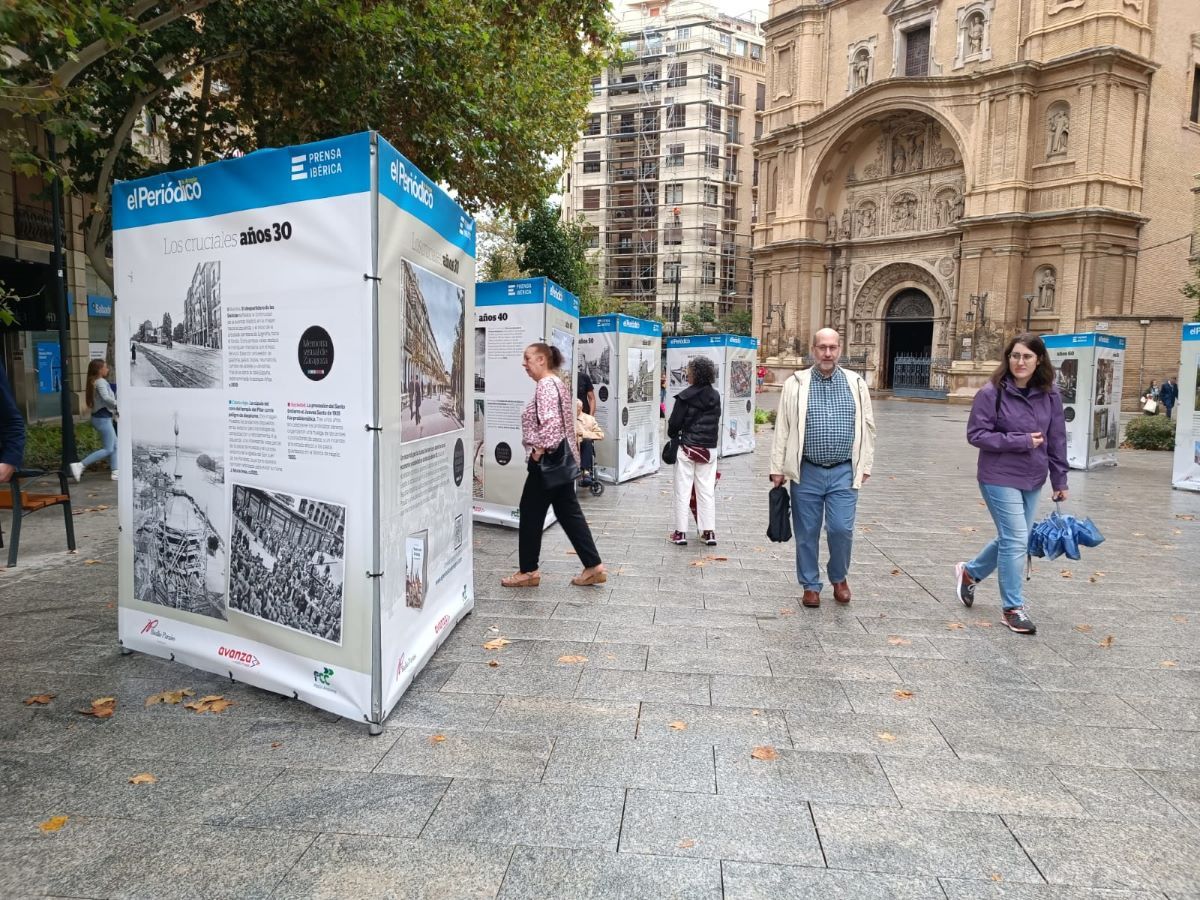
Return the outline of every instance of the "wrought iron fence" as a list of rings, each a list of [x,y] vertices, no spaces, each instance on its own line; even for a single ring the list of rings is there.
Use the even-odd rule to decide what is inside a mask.
[[[894,393],[918,396],[944,396],[949,388],[947,379],[950,362],[948,358],[935,358],[927,356],[898,355],[893,359],[891,378],[891,386]]]

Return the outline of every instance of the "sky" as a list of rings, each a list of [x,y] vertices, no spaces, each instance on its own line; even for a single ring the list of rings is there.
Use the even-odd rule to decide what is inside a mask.
[[[768,0],[718,0],[717,6],[724,14],[739,16],[749,11],[760,13],[759,21],[764,20],[767,14]]]

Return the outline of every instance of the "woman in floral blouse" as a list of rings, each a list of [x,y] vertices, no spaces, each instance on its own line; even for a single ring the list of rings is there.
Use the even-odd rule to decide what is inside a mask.
[[[555,373],[562,367],[563,357],[557,347],[543,343],[535,343],[525,348],[523,367],[537,385],[534,396],[522,412],[522,441],[527,453],[527,478],[520,502],[519,539],[519,571],[501,580],[504,587],[534,587],[540,583],[539,559],[546,514],[551,507],[584,567],[581,574],[572,579],[572,584],[582,586],[605,583],[607,576],[590,531],[577,499],[573,482],[549,489],[542,478],[539,462],[543,454],[556,448],[565,439],[577,462],[580,456],[574,429],[573,394]]]

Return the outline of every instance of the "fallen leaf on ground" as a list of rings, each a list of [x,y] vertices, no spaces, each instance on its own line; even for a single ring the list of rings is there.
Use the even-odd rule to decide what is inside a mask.
[[[703,558],[712,561],[721,562],[728,561],[728,557],[724,556],[714,556],[710,555]]]
[[[895,646],[911,645],[911,640],[896,636],[892,636],[887,639],[887,644]]]
[[[668,727],[672,729],[677,731],[686,730],[687,726],[685,722],[676,720],[668,723]]]
[[[1185,624],[1188,620],[1186,616],[1180,615],[1172,616],[1172,621],[1178,624]]]
[[[275,741],[270,744],[270,749],[274,750],[278,749],[283,746],[282,742]]]
[[[1174,529],[1173,530],[1173,534],[1176,535],[1181,535],[1183,530],[1176,528]]]
[[[1145,536],[1145,533],[1139,532],[1134,532],[1133,531],[1132,536],[1137,537],[1141,537]]]
[[[430,736],[429,740],[431,744],[436,744],[444,742],[446,740],[446,736],[443,734],[435,734]]]
[[[890,573],[893,576],[901,575],[902,571],[898,568],[893,568]]]
[[[779,615],[784,616],[791,616],[795,615],[795,610],[786,608],[779,610]]]
[[[98,559],[87,559],[84,561],[84,565],[91,565],[100,564],[102,561]]]
[[[863,526],[864,527],[860,527],[860,531],[863,533],[872,533],[873,529],[869,527]]]
[[[46,705],[58,695],[51,693],[44,693],[42,694],[34,695],[26,698],[22,701],[25,706],[40,705]]]
[[[756,709],[752,709],[752,716],[761,716],[761,710]]]
[[[901,701],[912,699],[914,695],[912,691],[904,689],[898,689],[893,691],[893,696],[898,700],[903,700]]]
[[[1110,648],[1114,645],[1115,641],[1115,637],[1112,635],[1108,635],[1100,641],[1098,645],[1106,649]]]
[[[1171,668],[1177,667],[1177,662],[1173,660],[1163,660],[1160,664],[1162,667]]]
[[[89,709],[85,710],[77,710],[78,713],[99,718],[109,718],[115,713],[116,697],[104,697],[92,701]]]
[[[946,625],[947,630],[962,630],[966,628],[965,624],[957,622],[951,622]]]
[[[703,567],[707,564],[705,560],[695,560],[688,564],[692,567]]]
[[[38,828],[45,833],[57,832],[66,824],[69,818],[68,816],[54,816],[38,825]]]
[[[999,873],[992,873],[990,877],[993,882],[999,882],[1003,880],[1003,876]]]
[[[140,773],[130,777],[127,782],[135,785],[148,784],[153,784],[157,782],[156,776],[147,772],[145,773]]]
[[[165,691],[148,697],[145,702],[145,706],[148,707],[159,704],[179,705],[185,697],[190,697],[194,696],[194,691],[190,689],[181,689],[173,691]]]
[[[563,655],[558,658],[558,662],[572,664],[584,663],[588,661],[588,657],[581,655]]]
[[[1192,521],[1196,519],[1196,516],[1192,514],[1176,514],[1175,518],[1181,520],[1188,521]]]
[[[977,501],[977,504],[982,507],[986,507],[986,503],[983,501]]]
[[[695,841],[691,839],[685,839],[678,844],[678,849],[689,849],[695,846]]]
[[[1092,576],[1089,576],[1089,583],[1097,583],[1101,580],[1099,577],[1093,574]]]
[[[217,714],[222,712],[234,703],[226,699],[221,695],[209,695],[198,700],[184,704],[185,708],[193,710],[196,714],[203,714],[207,712]]]
[[[1065,579],[1069,579],[1073,578],[1073,571],[1066,569],[1060,571],[1060,576]]]
[[[486,642],[482,645],[485,650],[496,650],[501,649],[512,642],[507,639],[501,637]]]
[[[880,732],[876,735],[879,740],[890,743],[897,740],[896,736],[888,732]]]
[[[1074,626],[1074,630],[1081,633],[1087,633],[1093,631],[1093,626],[1086,624],[1079,624]]]
[[[993,623],[984,621],[974,623],[978,627],[982,627],[989,628],[993,626]]]
[[[572,550],[566,550],[564,555],[577,555],[576,551]]]
[[[500,666],[499,661],[493,659],[488,662],[488,666],[494,668]]]
[[[979,530],[975,527],[967,526],[960,529],[963,533],[973,533]]]
[[[753,749],[751,753],[751,758],[764,761],[773,761],[778,759],[778,754],[775,748],[771,746],[760,746]]]

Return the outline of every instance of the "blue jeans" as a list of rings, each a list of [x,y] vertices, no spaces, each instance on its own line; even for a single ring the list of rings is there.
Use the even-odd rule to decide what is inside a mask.
[[[998,569],[999,588],[1004,610],[1023,607],[1023,571],[1026,561],[1029,537],[1041,489],[1030,490],[980,483],[980,491],[997,528],[997,537],[987,544],[966,567],[968,575],[978,582]]]
[[[114,471],[116,470],[116,456],[117,438],[113,418],[108,416],[104,417],[91,416],[91,423],[100,435],[103,444],[102,448],[93,452],[82,460],[82,465],[86,468],[91,465],[107,458]]]
[[[797,578],[802,588],[819,592],[822,588],[818,555],[821,529],[824,521],[829,552],[827,574],[831,583],[846,581],[851,556],[858,491],[853,488],[853,467],[850,461],[829,469],[810,464],[801,465],[801,482],[792,482],[790,487],[793,528],[796,540]]]

